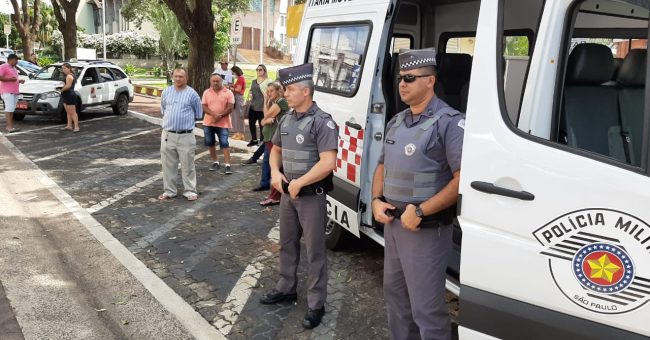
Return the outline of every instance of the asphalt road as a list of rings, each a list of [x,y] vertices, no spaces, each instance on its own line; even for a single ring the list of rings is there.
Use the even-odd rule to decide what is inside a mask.
[[[114,116],[108,111],[82,115],[81,133],[62,131],[61,127],[44,117],[29,117],[16,124],[23,132],[8,135],[9,140],[94,217],[116,238],[219,331],[232,339],[387,339],[387,325],[382,292],[382,273],[383,249],[372,241],[363,239],[346,250],[328,253],[329,273],[328,300],[323,324],[312,331],[303,330],[301,321],[307,309],[305,290],[305,264],[300,265],[299,299],[296,304],[269,306],[259,305],[258,300],[262,293],[274,286],[277,279],[278,250],[277,239],[277,207],[263,208],[258,204],[267,194],[250,192],[259,180],[260,166],[244,166],[239,164],[249,156],[243,151],[234,152],[233,175],[225,175],[222,171],[208,172],[209,160],[201,138],[197,137],[196,165],[200,199],[191,203],[182,198],[160,203],[156,198],[162,191],[160,172],[159,127],[128,116]],[[456,310],[455,301],[451,301],[450,310]]]

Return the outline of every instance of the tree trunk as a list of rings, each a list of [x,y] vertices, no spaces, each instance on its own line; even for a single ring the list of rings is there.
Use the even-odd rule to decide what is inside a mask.
[[[77,41],[76,8],[73,10],[66,10],[66,20],[64,29],[62,33],[63,37],[65,50],[64,51],[64,60],[69,60],[72,58],[77,58]]]
[[[210,76],[214,69],[214,51],[213,47],[214,43],[214,34],[211,25],[208,30],[201,27],[193,37],[189,37],[190,43],[190,52],[188,58],[188,68],[189,76],[188,83],[200,94],[210,86]]]
[[[31,60],[31,54],[33,50],[33,47],[34,43],[33,39],[28,38],[24,38],[22,39],[23,43],[23,53],[24,59]]]

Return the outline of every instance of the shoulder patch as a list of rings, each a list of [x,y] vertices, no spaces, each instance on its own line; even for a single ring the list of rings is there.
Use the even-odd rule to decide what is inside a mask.
[[[331,120],[329,120],[326,125],[328,125],[326,126],[333,130],[336,129],[336,124]]]
[[[463,129],[465,129],[465,119],[462,119],[458,121],[458,126]]]

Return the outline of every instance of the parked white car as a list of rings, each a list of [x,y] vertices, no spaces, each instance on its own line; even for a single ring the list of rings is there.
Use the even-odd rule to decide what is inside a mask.
[[[91,107],[111,107],[116,115],[126,114],[128,110],[128,105],[133,99],[134,93],[131,81],[123,70],[118,66],[110,62],[102,61],[79,61],[70,63],[75,73],[75,79],[74,90],[77,96],[77,112],[81,112],[85,109]],[[55,89],[63,87],[65,78],[62,68],[63,61],[42,68],[23,84],[20,85],[20,93],[14,117],[15,120],[21,120],[28,114],[50,115],[64,121],[66,117],[60,93]]]

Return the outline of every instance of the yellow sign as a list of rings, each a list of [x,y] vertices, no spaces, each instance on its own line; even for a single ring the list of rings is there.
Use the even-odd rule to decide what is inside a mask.
[[[304,11],[304,3],[299,5],[289,6],[288,8],[287,21],[286,36],[290,38],[297,38],[299,34],[302,19]]]

